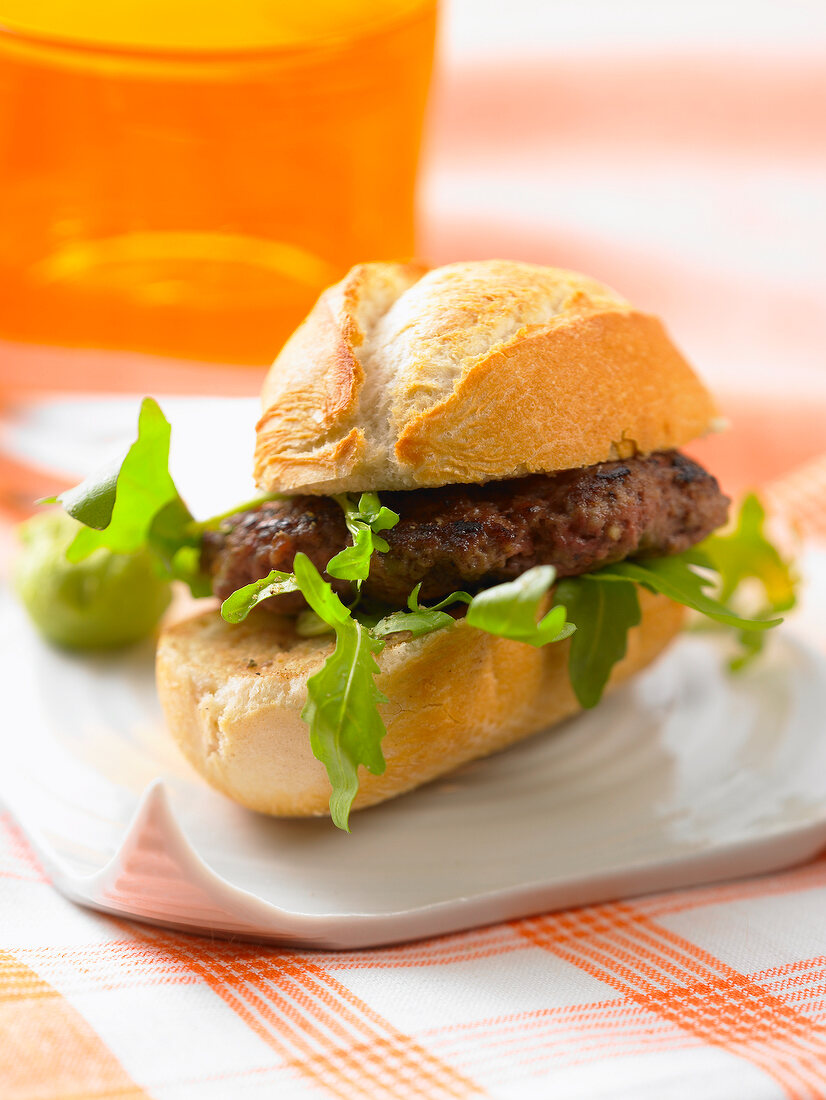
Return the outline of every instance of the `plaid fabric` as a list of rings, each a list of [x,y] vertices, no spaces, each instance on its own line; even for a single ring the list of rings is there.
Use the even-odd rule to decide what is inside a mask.
[[[826,1096],[826,859],[773,876],[542,916],[406,946],[351,953],[295,952],[180,935],[83,911],[54,892],[10,816],[0,816],[0,1092],[4,1100],[153,1097],[157,1100],[225,1098],[443,1100],[466,1097],[565,1098],[809,1100]],[[810,536],[826,536],[826,456],[770,486],[773,508]]]
[[[82,911],[52,890],[10,818],[0,818],[0,910],[4,950],[0,951],[0,1093],[7,1100],[80,1097],[121,1098],[253,1097],[418,1100],[469,1097],[785,1098],[803,1100],[826,1095],[826,859],[770,877],[538,917],[402,947],[351,953],[299,953],[179,935]]]

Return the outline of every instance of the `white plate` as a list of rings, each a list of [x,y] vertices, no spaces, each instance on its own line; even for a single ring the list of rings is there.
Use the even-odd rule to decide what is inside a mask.
[[[826,669],[823,657],[787,632],[774,638],[764,659],[739,678],[726,675],[720,642],[707,635],[686,635],[646,673],[590,713],[408,796],[354,815],[351,836],[336,831],[328,820],[277,821],[244,811],[201,783],[166,738],[154,688],[151,650],[147,645],[122,656],[74,657],[55,651],[36,639],[18,608],[6,608],[0,644],[6,715],[0,793],[18,818],[58,889],[84,905],[181,929],[216,932],[302,946],[352,948],[422,937],[562,907],[776,869],[812,856],[826,841]]]

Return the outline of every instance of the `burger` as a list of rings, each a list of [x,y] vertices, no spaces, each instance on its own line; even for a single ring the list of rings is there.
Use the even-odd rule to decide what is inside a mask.
[[[563,270],[495,260],[428,268],[408,263],[361,264],[325,292],[274,362],[263,387],[254,469],[262,500],[203,526],[186,548],[197,555],[199,576],[222,602],[162,632],[157,653],[157,684],[169,729],[194,767],[217,789],[252,810],[275,815],[327,815],[347,829],[350,812],[398,795],[559,722],[650,664],[679,633],[687,606],[736,629],[754,652],[771,617],[743,618],[724,603],[742,576],[759,576],[767,553],[758,514],[730,537],[711,534],[727,522],[729,503],[714,478],[680,449],[721,424],[714,401],[657,319],[637,310],[600,282]],[[737,577],[724,575],[736,558]]]

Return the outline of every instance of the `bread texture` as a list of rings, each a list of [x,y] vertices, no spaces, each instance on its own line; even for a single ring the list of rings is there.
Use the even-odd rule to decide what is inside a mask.
[[[327,815],[330,787],[324,767],[311,754],[307,727],[301,719],[308,677],[318,670],[332,649],[332,639],[297,637],[291,620],[261,613],[236,626],[229,626],[212,610],[175,625],[162,634],[157,655],[157,684],[169,728],[193,767],[214,787],[249,809],[280,816]],[[401,636],[387,645],[379,658],[378,685],[390,700],[380,708],[388,732],[382,744],[388,767],[379,777],[360,768],[360,788],[353,807],[360,809],[409,791],[476,758],[489,755],[580,710],[568,680],[568,641],[537,648],[486,634],[459,621],[455,627],[417,639]],[[651,662],[680,630],[683,607],[639,589],[642,623],[629,632],[627,656],[613,668],[611,688]]]
[[[717,414],[713,400],[656,318],[640,312],[604,285],[573,272],[509,261],[456,263],[431,270],[415,264],[379,263],[358,265],[322,296],[273,364],[262,390],[263,414],[258,424],[254,476],[263,490],[322,494],[483,482],[584,466],[682,446],[711,429]]]

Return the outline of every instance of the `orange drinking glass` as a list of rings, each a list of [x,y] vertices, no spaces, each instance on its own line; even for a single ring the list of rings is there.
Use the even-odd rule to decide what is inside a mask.
[[[431,67],[436,17],[435,0],[140,0],[106,4],[92,0],[0,0],[0,341],[34,344],[125,349],[226,363],[267,364],[323,287],[360,259],[406,258],[414,252],[414,194],[420,137]]]

